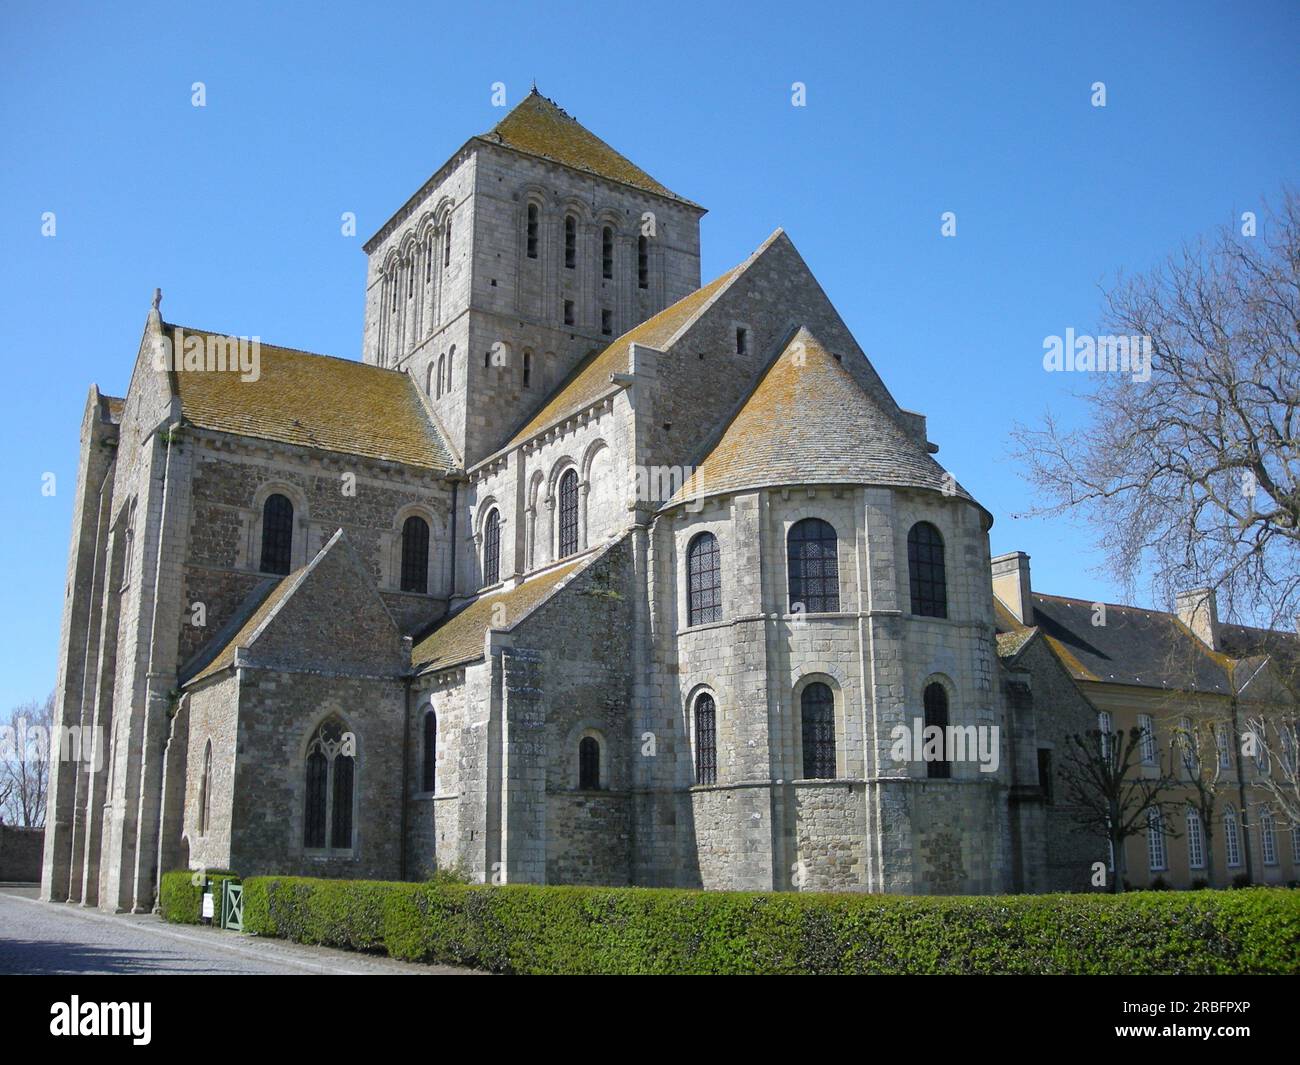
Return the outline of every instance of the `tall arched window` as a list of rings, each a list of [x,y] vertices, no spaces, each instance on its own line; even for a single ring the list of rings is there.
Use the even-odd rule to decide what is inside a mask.
[[[1266,808],[1261,810],[1259,820],[1261,843],[1261,854],[1264,865],[1272,866],[1277,864],[1277,857],[1274,819],[1272,813]]]
[[[428,580],[429,527],[427,522],[419,516],[412,515],[404,521],[402,537],[401,591],[427,593]]]
[[[720,553],[717,539],[713,534],[704,532],[693,538],[687,548],[687,582],[688,626],[719,621],[722,617],[721,606]]]
[[[452,241],[452,220],[449,214],[445,224],[443,265],[445,269],[450,263]]]
[[[424,248],[425,274],[424,282],[427,286],[431,281],[432,275],[432,263],[434,256],[434,239],[431,229],[426,236]]]
[[[285,575],[289,573],[291,566],[294,508],[290,500],[282,494],[276,493],[267,497],[263,509],[261,570],[267,573]]]
[[[426,395],[432,398],[436,398],[435,389],[435,365],[430,363],[427,370],[426,381]]]
[[[1228,806],[1223,815],[1224,825],[1226,862],[1228,867],[1238,867],[1242,864],[1238,823],[1237,817],[1233,806]]]
[[[455,345],[452,345],[447,353],[445,388],[447,392],[451,392],[453,385],[454,373]]]
[[[911,613],[915,615],[947,618],[946,579],[943,539],[937,528],[928,522],[918,522],[909,531],[907,543],[911,599]]]
[[[318,728],[308,745],[306,763],[306,804],[304,824],[304,847],[315,850],[350,850],[353,846],[353,813],[355,793],[355,743],[338,718],[329,718]]]
[[[558,556],[562,558],[574,554],[578,549],[578,480],[576,471],[570,469],[564,473],[560,480],[559,489],[559,523]]]
[[[523,354],[523,388],[526,389],[530,388],[532,371],[532,353],[526,350]]]
[[[579,790],[597,790],[601,787],[600,776],[600,743],[593,737],[587,736],[582,738],[579,744]]]
[[[1205,865],[1204,840],[1201,817],[1195,808],[1188,807],[1186,821],[1188,859],[1188,865],[1190,869],[1203,869]]]
[[[649,271],[648,238],[642,234],[638,239],[638,288],[643,289],[648,289]]]
[[[822,519],[806,518],[793,525],[787,537],[788,559],[788,582],[791,613],[816,613],[839,611],[838,582],[837,540],[834,528]]]
[[[205,748],[200,786],[199,803],[199,835],[206,835],[210,823],[212,743],[209,738]]]
[[[613,275],[614,243],[613,228],[606,225],[602,230],[602,278],[607,279],[612,279]]]
[[[529,203],[527,207],[526,238],[526,254],[529,259],[538,259],[539,210],[537,204]]]
[[[500,514],[494,507],[488,514],[484,523],[483,542],[483,582],[485,586],[497,583],[499,579],[500,547]]]
[[[422,751],[422,791],[432,794],[436,789],[437,719],[434,711],[430,710],[424,715],[423,722]]]
[[[440,398],[443,394],[445,385],[445,354],[438,357],[436,398]]]
[[[565,216],[564,231],[565,248],[564,252],[565,267],[571,269],[576,267],[576,219],[571,215]]]
[[[803,762],[803,775],[805,779],[830,779],[836,776],[836,755],[833,693],[825,683],[813,682],[804,688],[801,698],[801,727]]]
[[[927,733],[922,739],[928,742],[932,734],[927,732],[932,726],[939,728],[945,745],[949,718],[948,694],[943,685],[937,682],[933,682],[926,686],[923,696],[924,710],[924,722]],[[948,779],[951,775],[951,764],[945,757],[937,760],[926,760],[927,777],[935,779]],[[947,754],[946,749],[941,746],[941,754]]]
[[[717,752],[716,707],[713,697],[708,693],[702,693],[696,698],[694,711],[696,784],[712,785],[717,783]]]

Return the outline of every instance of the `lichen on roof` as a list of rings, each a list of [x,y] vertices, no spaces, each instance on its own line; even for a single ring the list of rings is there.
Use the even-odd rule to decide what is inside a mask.
[[[517,105],[490,131],[482,136],[482,140],[503,145],[513,149],[665,197],[696,206],[665,187],[584,127],[552,101],[540,95],[535,89]]]
[[[488,629],[511,630],[571,577],[597,556],[592,555],[534,576],[512,589],[484,594],[441,622],[416,642],[412,650],[412,665],[415,670],[442,669],[483,658],[485,636]]]
[[[227,369],[180,370],[174,373],[184,419],[196,427],[446,471],[455,463],[429,417],[408,374],[358,362],[259,343],[256,380],[244,380],[241,373]],[[185,336],[224,339],[222,334],[167,324],[164,328],[180,358]]]
[[[844,365],[807,329],[801,327],[760,378],[759,382],[700,464],[665,506],[671,507],[693,498],[764,487],[822,483],[864,484],[931,489],[966,499],[971,498],[917,442],[863,388]]]
[[[636,343],[661,350],[692,317],[699,313],[718,292],[743,269],[746,263],[741,263],[625,333],[604,348],[593,350],[557,387],[550,400],[514,434],[507,447],[517,446],[541,430],[589,406],[606,393],[614,390],[610,375],[629,370],[629,345]]]

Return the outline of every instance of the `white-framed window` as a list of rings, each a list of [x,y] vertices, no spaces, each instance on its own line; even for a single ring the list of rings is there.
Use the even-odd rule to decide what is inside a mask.
[[[1232,745],[1231,730],[1229,722],[1223,721],[1218,724],[1216,731],[1216,740],[1218,751],[1220,769],[1227,770],[1231,768],[1231,749]]]
[[[1266,866],[1273,866],[1278,864],[1275,835],[1275,822],[1272,814],[1267,808],[1260,811],[1259,822],[1260,826],[1261,850],[1263,861]]]
[[[1180,719],[1179,726],[1179,743],[1181,750],[1181,758],[1184,769],[1189,777],[1194,777],[1199,773],[1200,767],[1196,749],[1196,736],[1191,718],[1185,716]]]
[[[1300,868],[1300,822],[1292,826],[1290,834],[1291,838],[1292,858],[1293,864]]]
[[[1149,863],[1149,871],[1164,871],[1167,867],[1167,858],[1163,819],[1161,811],[1157,808],[1150,808],[1147,813],[1147,832]]]
[[[1140,740],[1140,749],[1141,761],[1143,765],[1151,766],[1157,764],[1157,749],[1154,722],[1151,715],[1139,714],[1137,720],[1141,735]]]
[[[1205,865],[1204,838],[1202,822],[1198,811],[1190,807],[1187,812],[1187,832],[1188,864],[1190,869],[1203,869]]]
[[[1233,868],[1240,867],[1242,863],[1238,823],[1237,816],[1233,807],[1229,806],[1225,810],[1223,818],[1224,824],[1225,848],[1226,859],[1228,867]]]
[[[1098,728],[1101,735],[1101,755],[1104,760],[1109,761],[1111,754],[1111,740],[1113,733],[1113,719],[1111,713],[1107,711],[1098,711]]]

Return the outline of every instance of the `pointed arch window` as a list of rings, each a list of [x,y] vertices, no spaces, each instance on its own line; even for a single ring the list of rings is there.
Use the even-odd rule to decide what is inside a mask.
[[[837,540],[834,528],[826,521],[816,518],[805,518],[792,526],[787,538],[790,612],[822,613],[839,611]]]
[[[526,252],[528,259],[538,259],[539,213],[538,204],[528,203],[526,217]]]
[[[804,688],[801,697],[801,731],[803,762],[803,775],[805,779],[833,779],[836,773],[836,750],[833,695],[826,683],[814,682]]]
[[[946,577],[943,539],[937,528],[929,522],[918,522],[909,531],[907,543],[912,615],[947,618]]]
[[[613,279],[614,241],[614,235],[612,227],[606,225],[602,230],[602,278],[607,279]]]
[[[944,746],[941,753],[946,753],[946,739],[949,720],[949,703],[947,690],[939,682],[933,682],[925,687],[923,698],[926,735],[922,738],[928,741],[933,734],[928,732],[931,727],[940,728]],[[948,779],[951,775],[951,763],[945,759],[926,761],[927,777],[933,779]]]
[[[310,850],[351,850],[354,845],[354,807],[356,787],[355,756],[355,741],[340,719],[333,717],[323,722],[313,735],[308,745],[305,769],[306,801],[304,824],[304,846]]]
[[[294,511],[292,502],[283,494],[273,492],[266,500],[263,506],[262,541],[260,568],[262,572],[287,576],[291,567]]]
[[[572,269],[576,267],[576,249],[577,227],[576,218],[572,215],[566,215],[564,226],[565,253],[565,268]]]
[[[423,717],[422,752],[422,791],[432,794],[436,789],[437,720],[434,711],[430,710]]]
[[[211,785],[212,743],[209,738],[205,747],[202,772],[200,783],[199,806],[199,836],[206,835],[210,824],[211,806]]]
[[[689,626],[720,621],[722,616],[721,604],[720,553],[717,537],[704,531],[693,538],[687,548],[687,593]]]
[[[564,473],[560,480],[559,489],[559,523],[558,556],[562,558],[576,553],[578,549],[578,480],[576,471],[570,469]]]
[[[488,514],[484,524],[483,563],[483,582],[485,586],[499,582],[500,548],[500,517],[498,509],[493,508]]]
[[[598,740],[591,736],[587,736],[582,738],[579,744],[579,790],[597,790],[601,788],[600,773],[600,746]]]
[[[408,592],[427,593],[428,578],[429,527],[427,522],[419,516],[413,515],[406,519],[403,525],[402,540],[401,591]]]
[[[713,785],[717,783],[717,746],[716,705],[712,695],[706,692],[699,695],[695,702],[694,720],[695,730],[695,757],[696,783],[702,785]]]

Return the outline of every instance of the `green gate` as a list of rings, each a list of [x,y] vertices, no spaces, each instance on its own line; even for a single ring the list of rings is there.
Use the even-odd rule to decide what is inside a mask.
[[[243,901],[242,896],[242,884],[234,880],[223,880],[222,885],[220,920],[220,927],[242,932]]]

